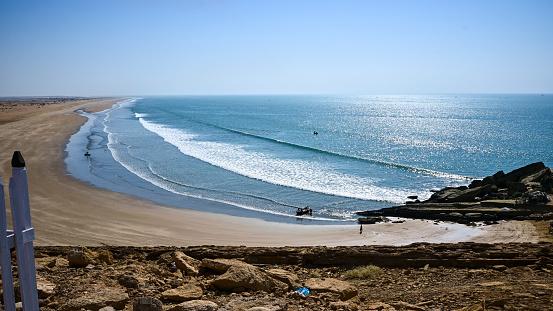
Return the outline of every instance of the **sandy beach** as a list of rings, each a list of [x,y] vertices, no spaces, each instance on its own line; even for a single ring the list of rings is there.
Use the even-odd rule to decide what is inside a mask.
[[[458,224],[434,223],[429,221],[409,220],[400,224],[377,224],[364,227],[363,234],[359,234],[359,225],[332,226],[326,225],[302,225],[275,223],[256,219],[238,217],[165,207],[117,193],[95,188],[68,176],[64,167],[64,150],[67,140],[84,123],[85,118],[75,113],[75,109],[84,109],[91,112],[100,111],[110,107],[120,99],[92,99],[44,105],[23,105],[0,111],[0,173],[6,186],[10,172],[10,159],[14,150],[20,150],[25,158],[30,178],[30,193],[33,222],[36,229],[37,245],[181,245],[245,245],[249,246],[350,245],[384,244],[389,245],[401,245],[417,242],[452,242],[467,241],[490,242],[536,242],[540,240],[538,232],[530,222],[507,222],[496,225],[475,228]]]

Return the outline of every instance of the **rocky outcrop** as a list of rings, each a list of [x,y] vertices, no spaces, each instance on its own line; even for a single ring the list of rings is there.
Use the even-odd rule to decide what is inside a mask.
[[[108,249],[113,255],[113,264],[94,264],[84,268],[70,268],[66,263],[37,271],[38,285],[46,291],[40,300],[40,309],[45,311],[60,310],[121,310],[150,311],[173,310],[261,311],[310,310],[454,310],[477,301],[498,302],[508,297],[504,310],[547,310],[550,306],[550,294],[553,290],[550,277],[553,270],[553,247],[551,243],[480,244],[476,243],[438,244],[419,243],[400,247],[384,246],[340,247],[257,247],[199,246],[182,248],[168,247],[91,247],[89,252],[96,254]],[[173,264],[173,254],[178,251],[186,254],[194,259],[228,264],[224,273],[208,269],[193,277],[184,275]],[[35,252],[38,263],[49,263],[66,256],[72,247],[38,247]],[[381,272],[378,276],[359,275],[348,279],[348,272],[356,266],[376,265]],[[231,290],[223,290],[212,285],[231,274],[232,278]],[[310,294],[305,297],[295,294],[294,282],[298,282],[310,288]],[[128,276],[139,281],[139,288],[127,287],[121,276]]]
[[[550,168],[545,167],[544,163],[536,162],[514,170],[506,174],[502,170],[491,176],[488,176],[481,180],[473,180],[468,186],[454,187],[446,187],[436,192],[427,200],[423,203],[442,203],[465,202],[472,202],[490,199],[514,199],[519,198],[525,193],[529,191],[543,191],[551,193],[550,180],[553,179],[553,175]]]
[[[404,205],[385,208],[378,210],[360,212],[356,213],[362,217],[357,221],[362,224],[371,224],[379,222],[386,222],[387,217],[396,217],[450,221],[472,225],[476,222],[481,222],[485,224],[493,224],[501,220],[544,220],[553,219],[553,173],[541,161],[520,168],[506,174],[502,170],[481,180],[473,180],[468,186],[446,187],[433,193],[429,199],[423,202],[409,201]]]

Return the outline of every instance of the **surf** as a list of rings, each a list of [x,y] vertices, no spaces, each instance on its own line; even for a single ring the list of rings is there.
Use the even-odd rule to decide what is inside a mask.
[[[184,154],[232,172],[251,178],[277,185],[336,196],[365,200],[401,203],[411,192],[404,190],[387,188],[376,186],[367,178],[349,175],[336,171],[320,163],[308,163],[307,161],[291,159],[279,159],[259,152],[246,150],[243,145],[198,140],[198,135],[179,129],[172,128],[139,118],[138,120],[145,129],[161,137],[166,142],[176,147]]]

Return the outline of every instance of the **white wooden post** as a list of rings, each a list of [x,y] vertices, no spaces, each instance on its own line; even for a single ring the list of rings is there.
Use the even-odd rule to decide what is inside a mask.
[[[15,311],[15,305],[14,288],[12,271],[11,260],[11,248],[14,246],[13,243],[14,236],[12,231],[8,231],[7,224],[5,205],[4,186],[0,175],[0,262],[2,277],[2,285],[4,306],[4,310],[9,311]]]
[[[12,215],[13,219],[19,277],[21,297],[24,311],[38,311],[39,309],[36,280],[36,270],[35,266],[33,242],[34,238],[34,229],[31,224],[31,219],[29,202],[27,174],[23,157],[19,151],[15,151],[12,158],[12,175],[9,186]]]

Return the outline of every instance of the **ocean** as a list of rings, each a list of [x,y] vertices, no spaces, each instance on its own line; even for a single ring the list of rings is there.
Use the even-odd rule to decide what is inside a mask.
[[[355,212],[396,205],[406,201],[407,196],[417,195],[422,199],[429,197],[432,189],[467,184],[470,180],[492,174],[499,170],[507,171],[532,162],[541,161],[553,167],[553,95],[398,95],[394,96],[192,96],[135,98],[121,102],[109,110],[93,114],[80,111],[89,119],[69,140],[66,150],[66,166],[69,174],[94,186],[128,194],[168,206],[265,219],[270,221],[299,222],[307,224],[352,222],[355,218]],[[313,209],[313,216],[296,218],[295,210],[306,205]],[[83,156],[87,150],[91,157]]]

